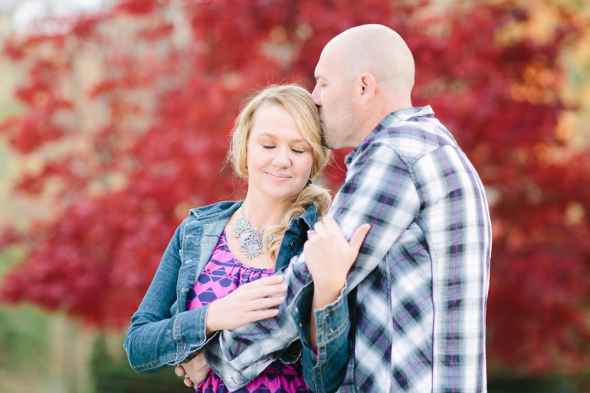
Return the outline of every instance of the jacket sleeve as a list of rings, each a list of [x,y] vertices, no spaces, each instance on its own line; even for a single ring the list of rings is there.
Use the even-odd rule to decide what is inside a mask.
[[[316,350],[312,348],[308,340],[311,309],[313,294],[313,283],[303,289],[295,300],[296,307],[289,309],[298,329],[302,346],[302,365],[304,380],[314,393],[331,393],[336,391],[341,385],[344,379],[349,357],[349,335],[351,327],[349,312],[348,297],[343,295],[347,288],[346,284],[337,300],[321,309],[315,310],[317,331]]]
[[[206,318],[208,306],[171,315],[171,309],[178,300],[176,287],[181,263],[181,246],[180,235],[184,222],[176,231],[165,252],[152,282],[138,309],[134,314],[124,342],[124,346],[131,366],[135,371],[149,373],[155,372],[164,368],[177,365],[185,361],[193,354],[200,351],[203,347],[215,334],[208,339],[206,335]]]

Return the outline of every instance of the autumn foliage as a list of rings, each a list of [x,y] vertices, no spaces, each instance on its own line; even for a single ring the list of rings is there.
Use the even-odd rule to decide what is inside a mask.
[[[489,363],[494,368],[514,367],[527,372],[576,372],[589,366],[590,226],[585,213],[590,211],[590,151],[569,146],[568,133],[558,122],[565,105],[557,93],[564,81],[564,70],[558,61],[561,48],[576,38],[581,25],[562,9],[563,27],[556,28],[548,42],[541,44],[528,38],[503,35],[507,27],[528,22],[528,10],[511,5],[458,6],[443,14],[425,12],[427,1],[344,0],[208,1],[122,0],[108,12],[69,19],[47,21],[36,34],[10,39],[3,54],[22,67],[26,77],[15,94],[26,110],[0,124],[0,131],[19,154],[44,156],[43,167],[25,174],[15,187],[16,194],[51,196],[52,218],[35,221],[26,232],[6,227],[0,246],[25,245],[29,252],[25,262],[16,266],[2,281],[1,298],[6,303],[30,302],[50,310],[65,309],[72,316],[96,326],[125,326],[137,307],[152,278],[169,238],[190,207],[244,197],[243,184],[224,163],[230,130],[241,103],[253,91],[270,83],[297,82],[311,89],[314,85],[313,72],[323,46],[335,35],[355,25],[378,22],[399,31],[413,51],[417,66],[417,81],[413,105],[431,105],[439,119],[450,129],[483,178],[490,200],[494,237],[487,319]],[[340,154],[324,179],[335,191],[344,174]]]

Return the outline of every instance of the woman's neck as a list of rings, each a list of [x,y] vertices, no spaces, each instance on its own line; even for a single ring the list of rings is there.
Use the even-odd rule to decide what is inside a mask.
[[[280,221],[281,214],[286,205],[292,201],[286,200],[273,200],[270,198],[257,197],[248,193],[244,202],[243,207],[246,219],[252,228],[259,228],[257,229],[267,228],[276,224]]]

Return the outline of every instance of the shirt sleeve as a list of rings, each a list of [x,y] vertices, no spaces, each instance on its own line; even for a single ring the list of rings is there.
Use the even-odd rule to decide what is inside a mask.
[[[231,330],[221,331],[216,339],[208,343],[204,348],[205,357],[208,364],[213,370],[224,382],[230,391],[240,389],[248,384],[283,354],[290,345],[299,339],[298,330],[290,316],[289,305],[295,304],[294,300],[300,291],[311,285],[311,277],[305,268],[305,263],[296,263],[296,257],[294,257],[289,265],[277,273],[284,276],[288,287],[285,301],[281,304],[277,317],[256,322]]]
[[[414,166],[420,186],[419,190],[424,202],[418,219],[427,240],[431,261],[432,283],[428,293],[432,298],[434,314],[431,318],[432,334],[432,392],[474,392],[485,388],[485,307],[489,282],[489,264],[491,253],[491,230],[489,212],[484,187],[475,170],[461,150],[455,146],[443,146],[422,157]]]
[[[376,142],[358,154],[350,166],[345,182],[335,198],[328,215],[337,221],[346,239],[350,239],[355,230],[362,224],[369,223],[371,227],[363,243],[358,256],[347,277],[347,294],[378,266],[400,236],[408,227],[419,213],[420,200],[413,178],[410,165],[405,162],[394,149],[387,144]]]
[[[135,371],[149,373],[182,363],[193,354],[201,350],[206,343],[213,339],[215,335],[206,338],[206,316],[209,305],[189,311],[182,312],[172,316],[170,311],[177,299],[176,285],[181,264],[180,251],[180,237],[181,225],[176,231],[166,250],[153,280],[137,311],[133,315],[124,344],[130,364]]]

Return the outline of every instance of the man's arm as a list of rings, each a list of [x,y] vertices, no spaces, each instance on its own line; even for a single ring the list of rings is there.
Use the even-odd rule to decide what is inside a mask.
[[[483,186],[476,171],[461,150],[455,146],[444,146],[431,152],[414,165],[418,179],[428,178],[430,182],[422,181],[423,210],[420,219],[427,235],[429,252],[432,257],[432,300],[434,309],[432,347],[433,392],[438,393],[450,391],[459,392],[485,391],[486,380],[485,333],[485,311],[489,280],[489,267],[491,247],[491,227],[488,207]]]
[[[349,309],[343,310],[342,305],[347,304],[347,295],[379,265],[393,245],[418,214],[420,202],[409,165],[388,145],[376,142],[360,151],[349,167],[346,180],[336,197],[328,215],[339,225],[344,239],[351,239],[355,230],[362,224],[370,224],[371,228],[365,239],[357,259],[352,266],[344,284],[330,275],[334,271],[348,271],[347,262],[337,265],[343,260],[337,254],[339,249],[326,240],[319,247],[324,254],[304,255],[308,268],[314,272],[314,293],[311,307],[307,309],[308,315],[293,316],[296,320],[304,325],[313,318],[314,322],[301,329],[303,356],[304,370],[305,383],[316,385],[316,391],[331,391],[342,383],[348,358],[341,353],[348,353]],[[305,334],[309,331],[312,340],[315,332],[317,352],[312,350]],[[336,295],[336,300],[327,304]]]

